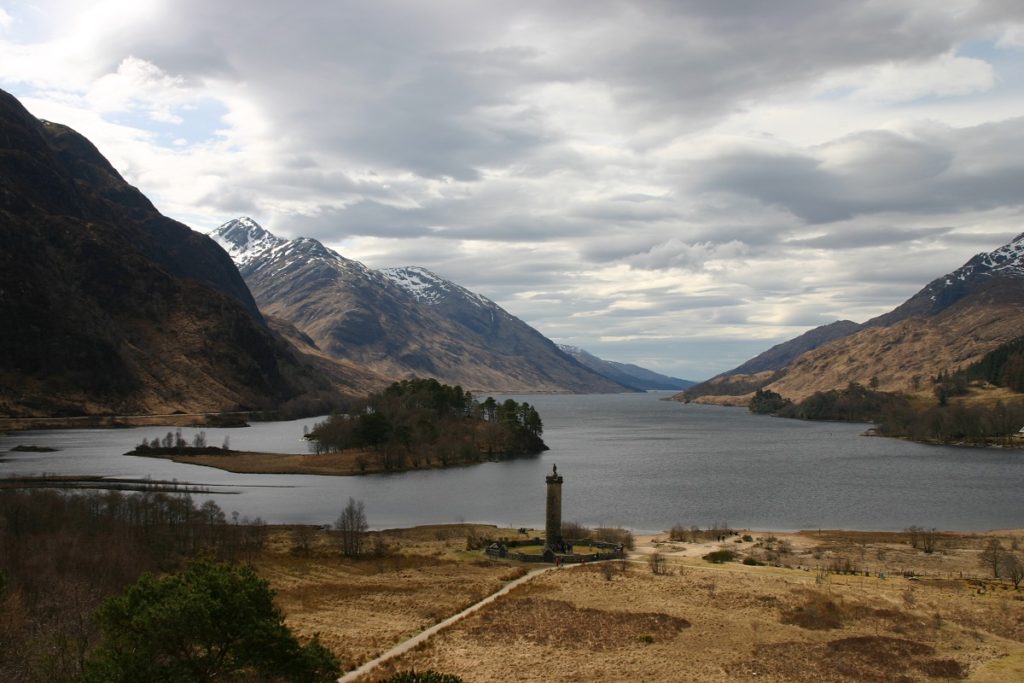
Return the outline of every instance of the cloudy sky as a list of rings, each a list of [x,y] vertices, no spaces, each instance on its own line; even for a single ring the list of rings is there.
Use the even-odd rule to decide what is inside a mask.
[[[34,115],[70,125],[89,137],[163,212],[204,232],[237,215],[250,215],[279,236],[313,236],[371,267],[421,265],[491,298],[553,339],[614,359],[693,379],[704,379],[812,327],[845,318],[860,321],[886,311],[975,253],[994,249],[1024,230],[1024,4],[1016,0],[832,2],[801,0],[706,2],[450,2],[199,0],[0,0],[0,86],[19,97]]]

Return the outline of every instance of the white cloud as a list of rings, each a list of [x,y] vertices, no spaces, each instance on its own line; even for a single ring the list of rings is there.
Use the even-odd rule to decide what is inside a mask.
[[[847,73],[839,73],[823,80],[821,87],[823,92],[849,90],[850,99],[881,102],[905,102],[927,97],[965,96],[989,90],[995,85],[995,75],[992,65],[980,59],[965,57],[948,52],[925,61],[887,62],[873,65]]]
[[[104,75],[94,81],[85,95],[89,105],[100,112],[125,112],[135,109],[141,109],[154,121],[166,123],[181,123],[184,119],[171,111],[195,98],[197,94],[186,87],[182,77],[168,75],[152,63],[129,55],[119,63],[115,72]]]

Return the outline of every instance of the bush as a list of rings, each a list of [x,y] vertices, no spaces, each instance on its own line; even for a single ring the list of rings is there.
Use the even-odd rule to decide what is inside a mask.
[[[562,522],[561,529],[562,538],[568,541],[574,541],[583,540],[591,537],[592,533],[591,529],[577,522],[571,521]]]
[[[656,575],[667,575],[671,573],[666,559],[660,552],[654,552],[649,557],[649,565],[652,573]]]
[[[752,557],[746,557],[741,563],[748,566],[762,566],[765,564]]]
[[[733,561],[736,557],[736,554],[730,550],[719,550],[706,554],[701,558],[709,562],[719,564]]]
[[[781,623],[795,625],[805,629],[814,630],[827,630],[843,628],[843,612],[840,606],[829,597],[821,594],[809,595],[804,604],[783,611],[781,618]]]
[[[621,544],[625,550],[633,550],[635,545],[634,538],[632,534],[629,530],[621,528],[615,528],[601,527],[594,530],[594,536],[595,540],[608,543]]]

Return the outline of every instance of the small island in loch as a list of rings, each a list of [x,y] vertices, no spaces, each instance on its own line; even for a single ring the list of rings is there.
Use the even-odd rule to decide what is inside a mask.
[[[543,424],[537,411],[527,403],[507,399],[499,403],[492,397],[479,401],[460,387],[443,384],[434,379],[412,379],[393,383],[385,389],[353,404],[347,412],[335,414],[318,424],[306,435],[312,454],[292,454],[229,450],[227,442],[222,447],[208,446],[203,435],[197,434],[192,443],[187,443],[178,431],[139,445],[129,455],[166,458],[176,462],[214,467],[235,473],[337,475],[341,476],[453,467],[538,454],[548,449],[542,440]]]

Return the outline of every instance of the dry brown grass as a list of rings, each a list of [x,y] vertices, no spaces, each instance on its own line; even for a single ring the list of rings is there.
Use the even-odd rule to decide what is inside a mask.
[[[498,608],[488,610],[468,632],[481,644],[506,642],[521,639],[535,645],[556,647],[573,650],[603,651],[643,642],[648,644],[658,641],[669,641],[691,624],[684,619],[657,612],[638,613],[578,607],[567,601],[538,598],[505,600]]]
[[[158,456],[182,463],[207,466],[237,473],[338,475],[343,476],[376,472],[381,470],[375,465],[377,459],[358,451],[348,451],[341,453],[332,453],[316,455],[308,454],[283,454],[260,452],[234,452],[224,455],[176,455]]]
[[[831,532],[777,535],[790,541],[794,551],[785,558],[794,568],[707,564],[688,552],[708,553],[703,544],[659,544],[669,561],[671,576],[653,576],[642,560],[607,581],[599,566],[581,566],[544,574],[364,679],[375,682],[394,670],[431,669],[461,675],[466,682],[509,681],[724,681],[747,680],[790,681],[934,681],[976,678],[980,681],[1016,681],[1024,663],[1024,600],[1015,599],[1023,594],[989,582],[980,594],[977,582],[958,574],[978,574],[977,553],[988,536],[949,534],[931,557],[909,547],[903,534]],[[879,564],[895,563],[919,574],[940,574],[917,582],[899,577],[824,575],[814,571],[815,553],[857,555],[861,550]],[[741,551],[753,550],[754,544],[722,544]],[[656,539],[644,539],[639,551],[651,550]]]
[[[451,527],[433,527],[377,533],[391,550],[387,556],[352,560],[342,558],[332,534],[315,529],[308,558],[296,549],[293,527],[273,527],[266,549],[256,564],[260,574],[269,580],[289,625],[306,638],[318,632],[324,644],[337,654],[346,668],[353,668],[392,645],[441,620],[497,590],[504,583],[523,574],[523,568],[464,553],[466,530],[495,533],[494,527],[463,525]],[[376,539],[371,538],[368,546],[373,549]]]

